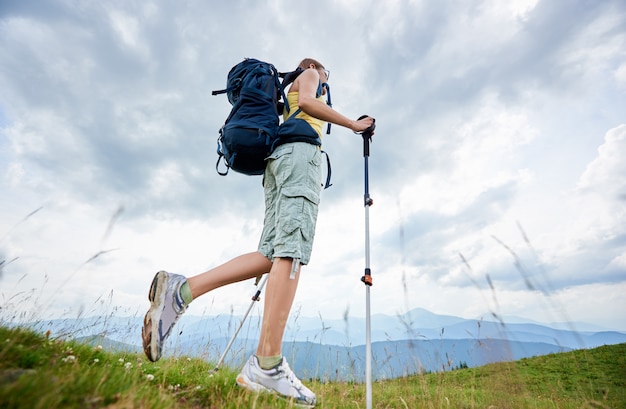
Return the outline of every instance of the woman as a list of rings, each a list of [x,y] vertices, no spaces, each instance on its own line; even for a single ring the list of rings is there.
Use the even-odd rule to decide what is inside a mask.
[[[308,264],[311,254],[321,187],[321,151],[318,145],[306,142],[308,136],[322,137],[323,123],[328,122],[348,128],[356,132],[362,132],[374,123],[370,117],[355,121],[335,111],[324,102],[322,84],[327,83],[329,73],[320,62],[306,57],[299,65],[303,70],[288,90],[287,97],[292,119],[285,113],[285,129],[295,133],[287,136],[269,157],[263,180],[266,207],[263,231],[257,251],[239,256],[215,268],[190,278],[161,271],[154,278],[149,292],[150,308],[145,317],[142,333],[144,351],[151,361],[160,359],[163,344],[175,323],[193,299],[221,286],[260,276],[268,272],[261,331],[256,353],[250,357],[237,378],[237,383],[244,388],[255,391],[271,390],[304,406],[315,407],[316,395],[303,385],[290,369],[281,352],[283,335],[297,288],[301,265]],[[288,137],[293,137],[298,142],[290,142]]]

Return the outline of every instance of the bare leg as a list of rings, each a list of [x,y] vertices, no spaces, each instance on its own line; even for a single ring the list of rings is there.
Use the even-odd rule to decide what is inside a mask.
[[[265,273],[269,272],[272,267],[272,262],[266,257],[258,252],[252,252],[237,257],[219,266],[193,277],[188,278],[188,282],[194,299],[216,288],[229,284],[260,276]]]
[[[263,357],[276,356],[281,354],[281,349],[284,332],[292,305],[294,300],[299,278],[300,269],[298,269],[295,279],[291,279],[290,275],[292,267],[292,259],[288,258],[276,258],[272,265],[266,288],[263,317],[260,338],[256,354]]]

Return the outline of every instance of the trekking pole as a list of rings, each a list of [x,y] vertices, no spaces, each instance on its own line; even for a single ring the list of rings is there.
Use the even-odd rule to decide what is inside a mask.
[[[269,274],[265,274],[261,280],[257,279],[256,286],[257,284],[257,290],[251,299],[252,301],[242,319],[239,326],[234,333],[222,354],[212,372],[217,372],[224,361],[227,354],[235,340],[253,306],[255,302],[259,301],[261,292],[267,280]]]
[[[370,288],[373,284],[371,275],[370,262],[370,248],[369,225],[369,207],[374,203],[369,194],[369,176],[368,161],[372,134],[375,128],[375,122],[372,125],[361,133],[363,140],[364,172],[364,184],[365,230],[365,271],[361,281],[365,284],[366,292],[366,366],[365,370],[366,386],[366,409],[372,409],[372,390],[371,345],[370,294]],[[363,119],[368,116],[363,114],[359,119]]]

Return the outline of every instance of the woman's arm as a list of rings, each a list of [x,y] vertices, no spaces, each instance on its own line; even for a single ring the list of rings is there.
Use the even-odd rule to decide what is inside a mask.
[[[373,123],[373,119],[369,117],[359,120],[352,120],[343,115],[331,108],[325,103],[316,98],[316,94],[320,79],[319,72],[315,69],[306,69],[298,77],[290,90],[299,92],[298,103],[299,108],[307,114],[324,121],[348,128],[356,132],[360,132],[370,127]]]

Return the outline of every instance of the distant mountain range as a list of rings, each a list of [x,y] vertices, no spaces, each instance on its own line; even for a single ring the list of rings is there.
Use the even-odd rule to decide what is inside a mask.
[[[474,367],[493,362],[517,360],[522,358],[626,342],[626,333],[607,330],[585,323],[567,323],[553,324],[525,323],[518,319],[471,319],[435,314],[423,309],[416,309],[404,314],[395,316],[375,315],[371,316],[372,362],[373,379],[393,378],[423,371],[445,371],[463,366]],[[317,318],[293,316],[286,330],[283,352],[298,375],[303,378],[362,381],[365,363],[365,319],[352,317],[332,320]],[[50,330],[53,337],[73,338],[101,344],[106,348],[116,350],[141,351],[141,317],[119,317],[110,316],[42,321],[28,324],[41,332]],[[216,362],[241,321],[241,317],[232,315],[203,316],[182,316],[165,348],[166,355],[196,356]],[[244,324],[226,359],[225,365],[239,367],[255,349],[260,325],[260,317],[252,314]]]

